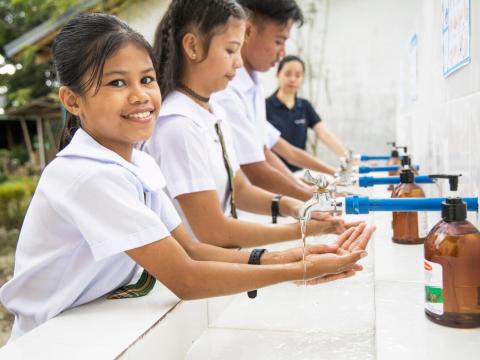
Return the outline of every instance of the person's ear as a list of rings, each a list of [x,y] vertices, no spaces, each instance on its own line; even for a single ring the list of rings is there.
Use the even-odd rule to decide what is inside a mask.
[[[59,90],[59,97],[61,102],[67,111],[72,114],[76,116],[80,116],[79,96],[68,87],[66,86],[61,86]]]
[[[203,57],[201,43],[199,37],[195,34],[190,32],[186,34],[185,35],[182,40],[182,46],[187,58],[194,62],[196,62]]]
[[[247,21],[246,25],[245,36],[245,37],[244,41],[245,43],[249,41],[253,35],[256,29],[255,30],[255,26],[252,21]]]

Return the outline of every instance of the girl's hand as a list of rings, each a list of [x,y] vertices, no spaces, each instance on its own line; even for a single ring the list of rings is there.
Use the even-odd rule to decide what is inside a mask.
[[[307,280],[309,284],[317,284],[315,283],[330,281],[346,277],[353,276],[356,270],[356,263],[363,257],[367,256],[367,252],[363,250],[357,250],[348,254],[340,255],[331,253],[313,254],[307,256],[305,260],[306,269],[303,280]],[[327,276],[331,276],[324,279],[319,282],[319,278],[323,278]]]
[[[341,235],[338,238],[332,245],[307,245],[305,249],[305,256],[316,254],[320,254],[328,252],[335,253],[338,255],[344,255],[356,250],[364,250],[366,247],[372,235],[375,230],[375,226],[368,226],[364,223],[361,223],[356,226],[352,226]],[[263,255],[261,259],[261,264],[284,264],[302,261],[303,255],[303,247],[299,247],[282,251],[268,252]],[[358,264],[355,265],[355,270],[361,270],[362,266]]]
[[[365,250],[373,234],[376,229],[375,226],[368,226],[364,223],[360,223],[357,227],[348,229],[348,230],[338,237],[334,244],[338,245],[339,249],[336,253],[340,255],[350,253],[353,251],[360,250]]]
[[[299,247],[282,251],[269,252],[265,253],[261,258],[261,265],[280,264],[295,263],[303,260],[303,247]],[[338,245],[334,244],[335,245],[318,245],[306,246],[305,251],[305,257],[312,254],[319,254],[328,252],[332,253],[336,253],[339,249]]]
[[[347,229],[354,228],[363,223],[362,221],[348,222],[350,223],[345,222],[342,218],[335,217],[327,213],[322,213],[318,212],[316,213],[312,213],[311,219],[307,224],[307,235],[309,236],[323,234],[343,234]]]
[[[307,246],[305,250],[305,264],[302,260],[303,258],[303,248],[297,248],[278,252],[266,253],[261,260],[261,264],[277,264],[298,262],[302,270],[306,269],[306,273],[302,272],[299,280],[308,280],[307,283],[312,284],[331,281],[342,278],[353,276],[355,272],[364,269],[361,265],[355,263],[368,254],[362,250],[353,251],[347,254],[339,255],[338,253],[339,249],[338,245],[314,245],[312,246]]]

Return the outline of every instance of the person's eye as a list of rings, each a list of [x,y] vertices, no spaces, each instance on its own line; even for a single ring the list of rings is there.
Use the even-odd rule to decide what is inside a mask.
[[[142,78],[141,83],[144,84],[149,84],[155,81],[156,81],[154,77],[150,76],[146,76]]]
[[[234,50],[230,49],[226,49],[226,50],[229,55],[232,55],[236,52]]]
[[[115,87],[121,87],[126,85],[125,81],[119,79],[115,79],[117,80],[114,80],[108,83],[108,85]]]

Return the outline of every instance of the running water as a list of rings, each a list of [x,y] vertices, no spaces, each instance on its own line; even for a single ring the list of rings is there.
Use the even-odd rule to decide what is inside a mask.
[[[302,240],[303,249],[302,260],[304,265],[304,269],[303,282],[305,286],[306,284],[306,266],[305,257],[306,239],[307,235],[306,232],[307,225],[307,221],[305,218],[301,218],[303,219],[300,219],[300,224]]]

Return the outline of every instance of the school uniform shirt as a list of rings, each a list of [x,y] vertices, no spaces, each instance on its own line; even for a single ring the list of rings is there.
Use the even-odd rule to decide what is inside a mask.
[[[235,148],[238,161],[242,165],[266,160],[263,149],[265,144],[270,150],[280,138],[280,132],[270,125],[266,120],[265,98],[263,88],[257,72],[248,73],[244,67],[236,71],[235,77],[226,89],[213,95],[213,99],[221,105],[225,110],[232,128]]]
[[[299,148],[306,149],[307,135],[308,128],[312,128],[322,120],[308,100],[296,97],[294,106],[291,110],[286,106],[277,98],[275,93],[266,100],[267,121],[272,125],[281,133],[281,137],[291,144]],[[298,171],[300,168],[288,163],[285,159],[282,159],[292,171]]]
[[[166,97],[162,105],[153,135],[146,143],[143,148],[156,160],[165,176],[168,194],[173,201],[191,237],[196,238],[178,202],[175,198],[180,195],[202,191],[213,190],[217,192],[221,207],[225,214],[229,214],[229,204],[230,192],[228,175],[225,165],[220,141],[214,126],[219,120],[234,175],[239,167],[232,144],[231,130],[224,111],[215,101],[211,100],[209,105],[211,112],[209,112],[183,93],[175,91]]]
[[[180,224],[180,219],[169,199],[162,191],[165,181],[159,168],[151,157],[140,151],[134,149],[131,162],[126,161],[117,154],[99,144],[83,130],[79,128],[71,141],[44,170],[24,220],[17,246],[13,278],[0,289],[0,300],[8,311],[14,314],[15,318],[11,339],[15,338],[68,309],[94,300],[130,282],[140,269],[125,251],[146,245],[169,236],[171,231]]]

